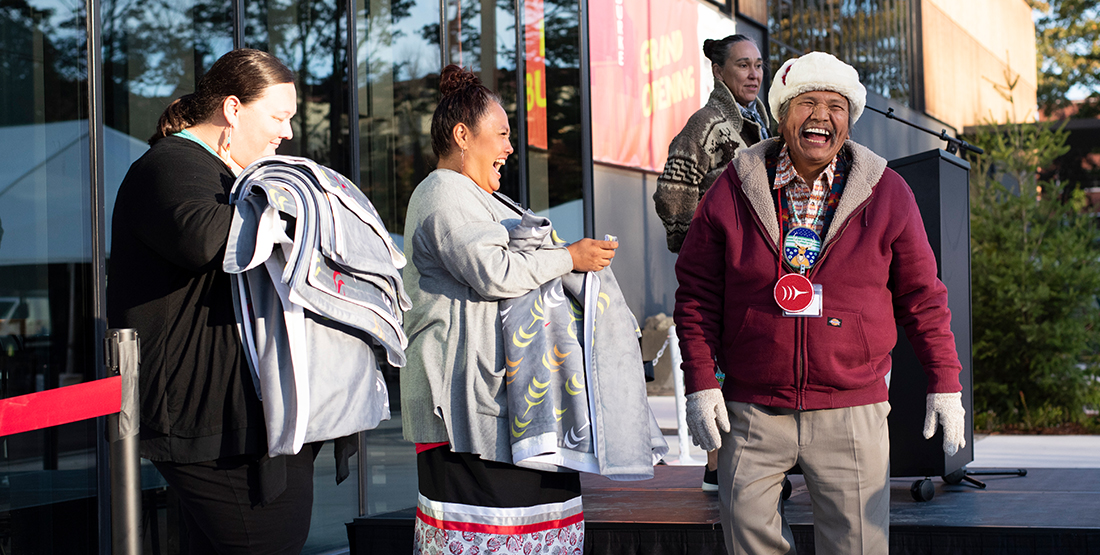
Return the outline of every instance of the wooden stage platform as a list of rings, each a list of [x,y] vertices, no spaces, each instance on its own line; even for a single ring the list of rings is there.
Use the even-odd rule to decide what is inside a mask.
[[[914,478],[891,479],[891,554],[982,555],[1100,555],[1100,469],[1038,469],[1028,469],[1027,476],[978,476],[988,486],[982,490],[965,482],[952,486],[935,477],[935,498],[926,502],[914,501],[909,491]],[[582,476],[586,532],[585,555],[720,555],[725,553],[715,494],[700,491],[701,467],[658,466],[653,480],[637,482],[614,482],[592,474]],[[351,555],[410,554],[414,509],[406,510],[358,519],[348,525]],[[792,475],[792,496],[783,504],[801,555],[814,553],[811,504],[802,476]]]

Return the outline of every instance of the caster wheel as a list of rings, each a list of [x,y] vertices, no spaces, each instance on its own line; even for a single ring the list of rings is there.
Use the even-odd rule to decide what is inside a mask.
[[[966,475],[966,468],[964,467],[957,470],[946,475],[942,476],[943,481],[948,484],[952,485],[956,485],[961,483]]]
[[[914,500],[920,502],[926,502],[931,500],[935,495],[935,488],[932,479],[923,479],[914,481],[911,487],[911,494]]]
[[[793,490],[793,486],[788,477],[784,479],[782,487],[781,499],[785,501],[789,499],[791,495]]]

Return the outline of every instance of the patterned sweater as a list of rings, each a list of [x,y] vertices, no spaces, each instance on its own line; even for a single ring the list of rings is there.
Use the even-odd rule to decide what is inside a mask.
[[[699,201],[705,192],[730,163],[739,151],[760,141],[760,128],[756,122],[745,120],[732,94],[723,82],[716,78],[715,85],[706,105],[692,115],[683,129],[671,142],[668,156],[663,172],[658,178],[656,191],[653,197],[657,212],[666,229],[668,249],[678,253]],[[755,99],[756,110],[767,126],[769,122],[763,102]]]

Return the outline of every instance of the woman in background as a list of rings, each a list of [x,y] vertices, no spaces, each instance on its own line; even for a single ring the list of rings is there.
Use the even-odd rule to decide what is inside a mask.
[[[495,192],[500,188],[500,168],[513,151],[507,115],[498,96],[482,85],[474,73],[452,65],[445,67],[440,82],[441,99],[431,122],[432,147],[439,160],[438,167],[418,185],[410,198],[405,231],[405,284],[413,305],[403,324],[409,340],[407,365],[401,369],[402,421],[404,437],[417,444],[419,491],[414,553],[434,554],[477,546],[481,552],[520,554],[537,547],[563,547],[578,555],[583,548],[583,519],[579,474],[540,471],[513,466],[504,386],[506,362],[497,301],[517,297],[572,271],[597,271],[610,264],[617,242],[583,239],[564,248],[548,243],[535,251],[521,253],[508,251],[509,234],[502,221],[520,219],[512,202]]]
[[[668,247],[671,252],[678,253],[698,203],[706,191],[740,151],[768,137],[768,117],[763,103],[757,97],[762,85],[764,62],[754,40],[736,33],[719,40],[706,39],[703,46],[704,54],[712,63],[714,87],[706,105],[691,116],[682,131],[672,140],[663,173],[658,177],[654,199],[657,212],[666,229]],[[717,491],[717,452],[709,452],[702,487],[704,491]]]
[[[296,113],[296,92],[293,73],[273,55],[257,50],[239,49],[222,56],[199,81],[194,92],[173,102],[161,117],[149,151],[133,163],[120,187],[115,205],[108,291],[108,316],[111,327],[137,329],[141,350],[140,391],[141,406],[140,455],[151,460],[180,499],[188,549],[192,554],[298,554],[307,539],[313,500],[313,464],[319,444],[305,446],[298,455],[268,458],[263,410],[238,335],[229,275],[221,270],[233,209],[226,199],[237,173],[260,157],[274,154],[281,141],[292,138],[290,120]]]

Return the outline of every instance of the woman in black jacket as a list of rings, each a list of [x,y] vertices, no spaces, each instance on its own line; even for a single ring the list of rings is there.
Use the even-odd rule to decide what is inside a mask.
[[[233,208],[226,200],[237,173],[260,157],[274,154],[281,141],[292,138],[290,122],[297,108],[293,73],[274,56],[257,50],[241,49],[226,53],[199,81],[194,92],[173,102],[161,117],[149,150],[131,166],[120,187],[112,221],[112,245],[107,295],[110,326],[137,329],[141,347],[140,389],[141,399],[140,455],[151,460],[180,498],[191,553],[299,553],[306,540],[311,515],[313,463],[318,445],[308,445],[296,456],[268,458],[262,406],[239,339],[229,277],[221,269]]]

